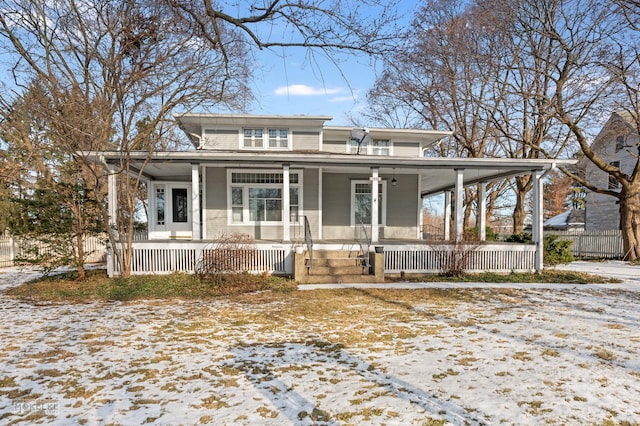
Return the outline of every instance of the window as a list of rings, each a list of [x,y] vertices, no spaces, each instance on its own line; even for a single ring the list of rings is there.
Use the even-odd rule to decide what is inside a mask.
[[[172,188],[172,203],[173,223],[184,223],[188,222],[188,197],[186,188]]]
[[[243,222],[243,187],[231,187],[231,195],[232,201],[231,199],[232,211],[232,222]]]
[[[290,147],[289,138],[289,130],[286,128],[270,128],[266,129],[258,128],[245,128],[243,131],[243,138],[242,147],[248,149],[286,149]]]
[[[613,175],[609,174],[608,179],[608,189],[618,189],[619,185],[618,181],[617,180]],[[618,161],[615,161],[608,163],[612,166],[619,168],[620,166],[620,162]]]
[[[244,129],[244,148],[263,148],[263,129],[256,128],[254,129]]]
[[[390,156],[391,154],[391,150],[392,144],[390,140],[373,140],[369,143],[367,139],[364,140],[358,148],[358,140],[351,139],[348,145],[348,152],[355,154],[367,155]]]
[[[390,154],[390,141],[388,140],[373,140],[371,150],[371,155],[389,156]]]
[[[372,186],[369,181],[352,181],[352,213],[351,215],[352,225],[356,226],[360,224],[371,224],[371,190]],[[379,191],[378,198],[378,224],[383,226],[386,222],[386,182],[382,181],[378,186]]]
[[[283,172],[261,172],[257,173],[245,172],[231,172],[230,199],[231,223],[281,222],[282,222],[283,208],[282,192]],[[292,171],[289,176],[289,217],[291,222],[297,222],[300,210],[300,177],[298,173]]]
[[[165,188],[156,188],[156,225],[165,225]]]
[[[618,136],[616,139],[616,148],[615,146],[616,152],[617,152],[625,147],[625,137],[623,136]]]
[[[282,221],[282,201],[281,188],[248,188],[249,220],[253,222],[276,221]]]
[[[288,143],[288,129],[279,128],[281,129],[268,129],[269,144],[269,148],[288,148],[289,144]]]

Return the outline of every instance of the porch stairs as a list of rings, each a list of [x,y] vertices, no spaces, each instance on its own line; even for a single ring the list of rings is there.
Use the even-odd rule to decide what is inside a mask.
[[[297,282],[306,284],[319,283],[353,283],[384,282],[384,276],[383,270],[376,276],[374,267],[370,266],[369,253],[363,254],[357,251],[337,250],[313,250],[313,259],[310,258],[309,252],[302,253],[296,253],[296,257],[300,256],[301,258],[296,259],[296,266],[303,266],[295,271],[295,278]]]

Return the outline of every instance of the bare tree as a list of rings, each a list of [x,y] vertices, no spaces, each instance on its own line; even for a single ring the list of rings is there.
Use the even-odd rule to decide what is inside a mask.
[[[466,157],[491,157],[503,155],[499,133],[495,126],[494,117],[498,115],[508,88],[504,78],[501,60],[505,42],[504,22],[499,15],[461,0],[429,0],[416,15],[411,28],[405,34],[405,42],[385,63],[385,70],[369,93],[369,100],[371,107],[370,119],[397,122],[397,116],[413,127],[429,127],[453,131],[453,137],[446,143],[440,144],[432,155]],[[503,182],[491,183],[487,189],[490,198],[489,215],[507,186]],[[468,226],[476,191],[468,189],[465,199],[465,226]]]
[[[251,50],[278,47],[304,48],[310,54],[317,52],[337,61],[334,53],[344,50],[369,54],[383,50],[386,43],[396,37],[397,32],[389,26],[395,18],[385,3],[374,0],[355,3],[350,2],[313,0],[290,3],[276,0],[239,6],[219,5],[209,0],[194,1],[172,0],[70,0],[62,2],[44,2],[33,0],[4,1],[0,22],[0,46],[16,58],[12,70],[16,86],[24,88],[24,81],[38,80],[52,98],[52,114],[57,114],[55,130],[65,142],[59,149],[75,153],[84,167],[83,174],[98,200],[105,196],[105,167],[94,163],[96,151],[111,150],[119,152],[119,163],[111,166],[118,177],[120,207],[117,218],[109,218],[106,206],[100,204],[105,222],[116,222],[107,231],[118,262],[123,275],[130,274],[135,209],[145,167],[131,169],[131,153],[138,151],[152,152],[165,147],[165,138],[171,131],[170,113],[179,108],[183,110],[221,106],[231,109],[243,109],[249,96],[247,86],[250,75]]]
[[[55,136],[56,148],[67,154],[74,153],[82,165],[82,176],[96,199],[101,200],[106,192],[105,168],[93,162],[95,151],[111,149],[120,153],[120,159],[113,171],[119,175],[119,209],[117,218],[109,218],[106,205],[99,203],[104,222],[116,224],[106,229],[115,252],[122,273],[126,276],[130,271],[136,200],[142,181],[143,169],[131,173],[130,152],[141,151],[152,152],[160,147],[170,113],[177,107],[189,109],[199,105],[221,104],[235,106],[236,95],[245,90],[247,73],[243,47],[230,29],[222,35],[227,52],[235,52],[232,57],[224,58],[221,50],[213,46],[163,4],[155,1],[88,1],[44,2],[24,0],[5,3],[0,20],[0,37],[6,49],[12,51],[16,60],[13,70],[16,85],[33,78],[40,83],[50,99],[50,118],[48,131]]]

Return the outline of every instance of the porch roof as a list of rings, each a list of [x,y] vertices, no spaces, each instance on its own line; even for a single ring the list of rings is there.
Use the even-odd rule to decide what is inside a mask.
[[[143,175],[150,180],[187,180],[191,178],[191,164],[197,164],[211,166],[242,168],[276,168],[287,163],[291,168],[320,167],[327,172],[359,173],[368,172],[373,168],[380,168],[380,174],[419,174],[421,178],[421,192],[423,196],[435,194],[455,187],[456,170],[464,170],[464,186],[540,171],[550,170],[557,166],[575,164],[577,160],[535,159],[412,157],[377,156],[329,153],[325,152],[299,151],[272,152],[266,151],[224,151],[192,150],[188,151],[135,152],[130,153],[131,170],[136,172],[144,166]],[[122,152],[112,151],[81,153],[82,156],[98,163],[117,164],[123,157]]]

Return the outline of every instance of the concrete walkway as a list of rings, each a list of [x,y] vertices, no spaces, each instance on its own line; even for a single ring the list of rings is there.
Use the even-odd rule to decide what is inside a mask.
[[[577,261],[564,265],[559,265],[551,269],[572,271],[592,274],[622,280],[622,283],[591,284],[582,285],[578,284],[548,283],[496,283],[474,282],[414,282],[370,283],[305,284],[297,286],[301,290],[330,289],[340,288],[381,289],[409,289],[432,288],[550,288],[558,289],[563,288],[576,288],[574,287],[600,289],[604,288],[631,289],[640,290],[640,265],[631,265],[627,262],[617,261],[595,262]]]

